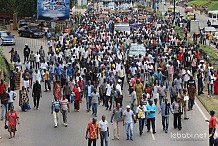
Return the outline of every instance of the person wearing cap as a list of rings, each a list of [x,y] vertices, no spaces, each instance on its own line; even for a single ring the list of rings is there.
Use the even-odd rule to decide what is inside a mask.
[[[25,63],[25,62],[29,60],[30,51],[30,47],[29,49],[28,44],[25,44],[24,51],[23,50],[24,56],[24,65]]]
[[[96,117],[95,116],[92,120],[92,122],[89,122],[87,127],[85,139],[87,140],[88,138],[88,146],[91,146],[93,142],[93,146],[96,146],[96,142],[98,138],[99,133],[99,129]]]
[[[214,135],[216,130],[217,120],[215,116],[215,111],[211,110],[210,113],[210,117],[211,115],[210,120],[206,120],[206,122],[209,122],[209,146],[214,146]]]
[[[123,113],[123,124],[125,127],[126,134],[127,138],[126,140],[132,140],[133,142],[133,122],[135,119],[133,111],[130,109],[130,105],[128,105],[127,104],[126,109]]]

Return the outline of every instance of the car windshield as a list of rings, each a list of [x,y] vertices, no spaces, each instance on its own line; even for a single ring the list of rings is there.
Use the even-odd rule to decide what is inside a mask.
[[[1,32],[1,36],[4,37],[6,37],[10,35],[10,32]]]
[[[126,26],[115,26],[115,30],[118,31],[130,31],[130,27]]]

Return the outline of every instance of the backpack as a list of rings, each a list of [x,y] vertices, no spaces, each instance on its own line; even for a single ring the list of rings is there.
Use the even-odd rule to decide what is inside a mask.
[[[60,101],[53,101],[54,112],[55,111],[57,114],[60,110]]]

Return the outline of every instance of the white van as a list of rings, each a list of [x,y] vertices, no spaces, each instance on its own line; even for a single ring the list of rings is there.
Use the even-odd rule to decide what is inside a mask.
[[[115,23],[114,28],[114,33],[115,35],[117,31],[121,32],[125,32],[130,35],[130,27],[129,23]]]

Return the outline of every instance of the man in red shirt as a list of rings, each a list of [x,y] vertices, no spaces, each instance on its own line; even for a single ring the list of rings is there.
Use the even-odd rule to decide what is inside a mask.
[[[3,80],[4,79],[1,79],[0,88],[0,96],[2,94],[5,89],[6,91],[6,85]]]
[[[86,133],[86,137],[84,138],[88,139],[88,146],[91,146],[93,142],[93,146],[96,146],[96,142],[98,138],[98,131],[99,133],[98,128],[97,119],[94,117],[92,120],[92,122],[89,122],[87,128]]]
[[[210,111],[210,116],[211,116],[210,120],[206,120],[208,123],[209,121],[209,146],[214,146],[214,136],[216,128],[216,117],[213,115],[215,115],[215,111],[211,110],[213,111]]]
[[[177,58],[180,62],[181,64],[183,62],[183,58],[184,58],[182,51],[180,49],[178,56],[177,54]]]

